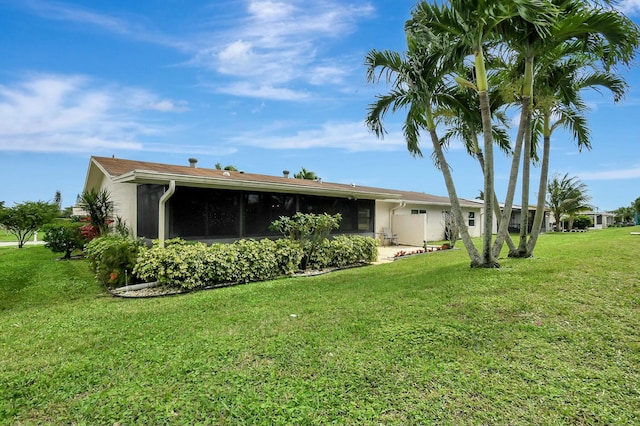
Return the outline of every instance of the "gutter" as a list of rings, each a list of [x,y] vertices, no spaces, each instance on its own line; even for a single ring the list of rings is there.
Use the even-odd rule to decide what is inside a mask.
[[[399,205],[391,209],[389,213],[389,226],[392,227],[392,216],[394,215],[395,211],[402,208],[406,206],[407,203],[405,201],[401,201],[400,203],[399,201]]]
[[[175,180],[170,180],[168,189],[163,194],[159,201],[159,211],[158,232],[159,246],[164,247],[166,228],[166,203],[175,192],[176,186]]]

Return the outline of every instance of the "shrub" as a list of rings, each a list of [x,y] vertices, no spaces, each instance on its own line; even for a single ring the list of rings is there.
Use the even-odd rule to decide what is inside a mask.
[[[291,217],[282,216],[270,225],[270,229],[280,231],[286,238],[299,243],[303,251],[304,255],[301,262],[301,268],[306,269],[309,265],[310,259],[314,258],[315,252],[320,249],[327,239],[330,233],[334,229],[338,229],[342,218],[341,214],[330,215],[326,213],[322,214],[306,214],[298,212]]]
[[[326,240],[317,248],[309,262],[309,267],[320,269],[328,267],[341,267],[363,263],[369,263],[377,259],[378,251],[378,240],[369,237],[340,235],[331,240]]]
[[[591,218],[589,216],[585,215],[578,215],[573,219],[573,224],[574,228],[581,229],[586,229],[592,226],[593,226],[593,222]]]
[[[175,241],[163,248],[156,246],[150,249],[141,251],[138,257],[134,273],[142,279],[149,281],[156,280],[165,285],[179,286],[188,289],[211,286],[221,283],[243,283],[271,279],[284,275],[290,275],[296,271],[303,253],[298,245],[285,240],[275,242],[265,239],[260,241],[252,240],[242,240],[229,244],[214,244],[209,247],[202,243],[186,244],[182,241]]]
[[[71,255],[74,250],[81,250],[88,241],[81,232],[82,223],[77,222],[61,222],[48,224],[43,226],[45,246],[55,253],[64,253],[63,259],[70,259]]]
[[[143,246],[143,242],[119,235],[114,234],[112,235],[107,235],[94,239],[87,244],[86,252],[90,265],[98,281],[110,287],[118,287],[136,282],[133,272],[138,254]]]

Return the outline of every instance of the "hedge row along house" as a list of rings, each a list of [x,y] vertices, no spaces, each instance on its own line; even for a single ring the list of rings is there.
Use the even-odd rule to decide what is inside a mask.
[[[277,233],[268,229],[269,225],[280,216],[292,216],[295,212],[341,214],[342,222],[335,234],[355,234],[380,238],[385,227],[397,236],[398,244],[421,246],[425,241],[444,240],[445,218],[450,209],[449,198],[422,193],[291,178],[285,173],[282,177],[197,167],[197,160],[189,158],[190,164],[182,166],[95,156],[90,159],[84,190],[108,190],[114,203],[114,214],[124,219],[136,237],[162,240],[176,237],[207,242],[229,242],[244,238],[278,237]],[[477,237],[482,235],[482,206],[478,201],[460,200],[471,235]]]

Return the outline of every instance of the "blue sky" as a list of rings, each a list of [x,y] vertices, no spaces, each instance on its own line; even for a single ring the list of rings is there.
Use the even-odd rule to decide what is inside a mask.
[[[411,0],[253,0],[184,0],[88,1],[0,0],[0,179],[0,199],[7,205],[22,201],[51,200],[60,189],[65,207],[71,205],[82,191],[90,155],[96,155],[188,165],[188,157],[198,157],[200,167],[233,165],[247,172],[278,175],[285,169],[295,173],[305,166],[327,181],[409,190],[446,195],[443,179],[430,160],[429,139],[424,139],[422,160],[409,156],[400,132],[403,114],[388,117],[389,135],[380,141],[363,125],[367,106],[378,92],[386,92],[385,84],[367,85],[363,58],[370,49],[404,49],[403,26],[415,2]],[[624,72],[631,87],[627,97],[616,105],[608,94],[588,93],[593,150],[579,152],[568,134],[557,131],[552,140],[551,172],[579,176],[588,186],[595,206],[604,211],[628,205],[640,195],[640,68]],[[448,153],[459,195],[473,200],[483,187],[479,166],[454,144]],[[496,190],[501,199],[506,191],[509,159],[497,153]],[[640,22],[640,0],[630,0],[619,4],[636,22]],[[532,202],[537,190],[537,169],[533,169]]]

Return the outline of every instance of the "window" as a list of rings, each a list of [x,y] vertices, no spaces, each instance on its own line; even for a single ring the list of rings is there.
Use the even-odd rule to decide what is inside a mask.
[[[427,212],[426,210],[420,209],[412,209],[411,212],[411,214],[426,214]]]
[[[244,235],[251,236],[278,235],[280,233],[269,230],[269,225],[281,216],[292,216],[296,210],[296,200],[294,195],[271,193],[244,193]]]
[[[475,225],[475,212],[469,212],[468,215],[468,226],[470,227],[474,227]]]

